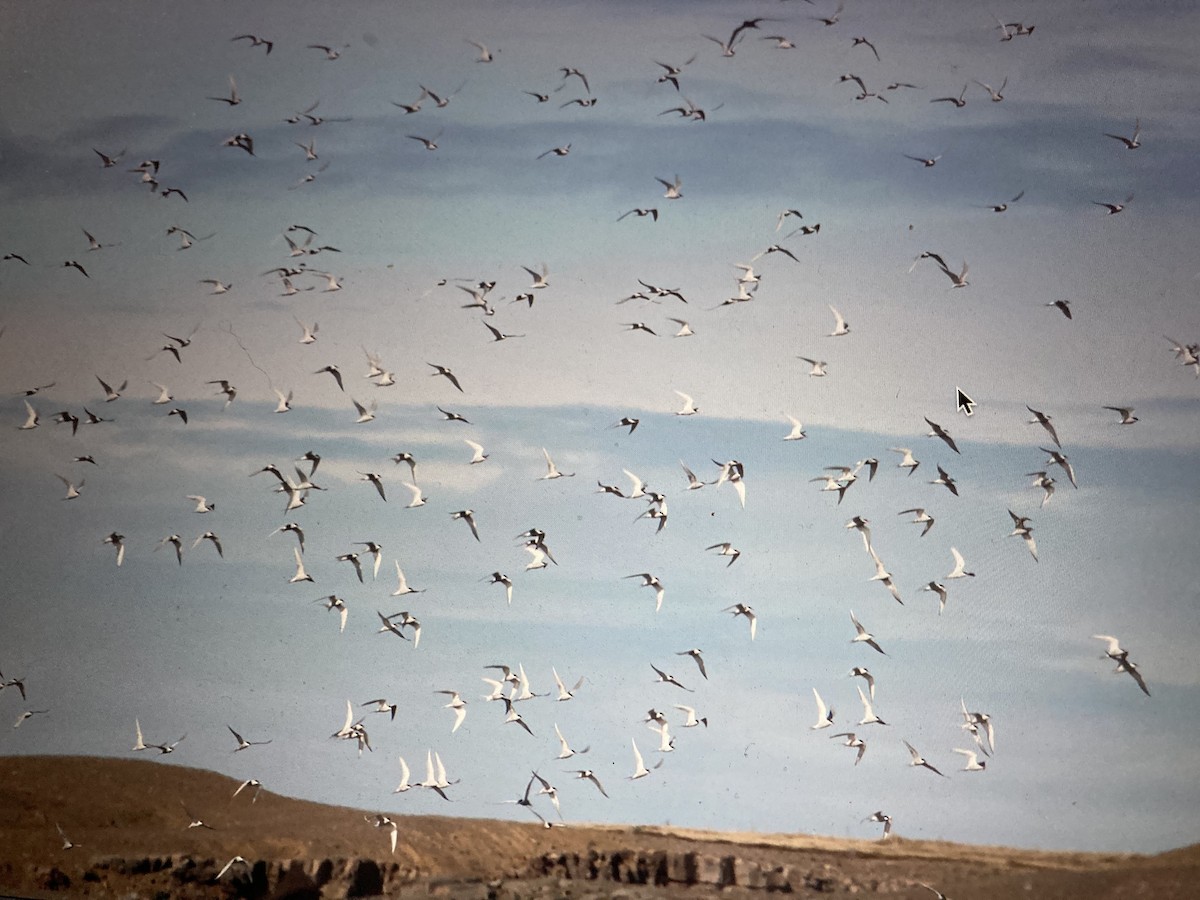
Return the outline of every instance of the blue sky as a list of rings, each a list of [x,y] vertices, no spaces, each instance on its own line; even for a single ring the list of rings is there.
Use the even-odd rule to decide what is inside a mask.
[[[833,4],[455,4],[360,4],[349,10],[266,3],[232,14],[226,5],[79,4],[26,11],[0,38],[0,74],[11,88],[0,133],[1,249],[27,258],[0,263],[0,381],[9,428],[0,429],[9,615],[0,642],[0,672],[27,679],[28,704],[11,688],[0,693],[0,714],[51,710],[0,736],[0,752],[127,755],[136,716],[150,741],[189,735],[170,761],[216,769],[292,795],[392,811],[509,817],[533,767],[559,786],[566,819],[870,836],[861,819],[882,807],[905,836],[1041,847],[1155,851],[1191,842],[1196,789],[1200,667],[1194,659],[1198,566],[1186,523],[1197,505],[1197,380],[1164,340],[1197,341],[1196,208],[1193,9],[1014,2],[994,13],[1038,28],[1007,43],[982,5],[852,3],[831,29],[809,18]],[[539,692],[586,677],[575,700],[519,703],[532,739],[482,699],[486,664],[520,662]],[[694,704],[710,726],[673,730],[678,746],[648,778],[632,782],[631,738],[656,763],[645,710]],[[1024,407],[1050,412],[1079,478],[1044,506],[1025,473],[1045,468],[1048,439]],[[303,259],[344,284],[300,274],[292,298],[264,271],[290,263],[283,229],[299,222],[340,250]],[[960,772],[960,696],[996,722],[997,749],[985,773]],[[308,449],[324,457],[306,507],[286,515],[263,465],[289,466]],[[346,706],[383,695],[402,705],[396,722],[368,715],[374,754],[329,739]],[[393,797],[401,754],[420,779],[427,748],[439,750],[456,784],[451,806],[423,791]],[[596,481],[627,487],[626,467],[668,496],[669,522],[658,534],[642,503],[594,493]],[[813,724],[813,686],[870,745],[862,764]],[[904,607],[869,580],[875,569],[846,520],[869,517],[875,548],[897,580]],[[746,509],[728,485],[687,492],[680,460],[708,481],[728,458],[745,463]],[[882,464],[837,501],[808,479],[870,456]],[[369,539],[385,547],[380,578],[361,585],[336,556]],[[1094,632],[1120,636],[1154,696],[1112,672]],[[492,326],[522,337],[494,343],[458,285],[494,279]],[[419,650],[376,632],[376,613],[406,609],[424,624]],[[852,666],[870,665],[885,726],[861,726]],[[517,533],[540,526],[561,565],[527,573]],[[311,585],[291,585],[293,537],[270,532],[292,518],[304,525]],[[945,613],[920,586],[949,572],[955,545],[978,577],[951,582]],[[127,169],[149,157],[190,202],[149,193]],[[708,40],[755,16],[772,16],[726,60]],[[407,510],[400,451],[413,452],[428,505]],[[641,280],[682,290],[688,302],[619,301]],[[970,264],[970,286],[956,291],[923,251]],[[751,259],[762,280],[751,302],[722,306]],[[1040,563],[1013,537],[1007,509],[1032,517]],[[114,420],[69,432],[53,414],[85,407]],[[438,689],[467,698],[468,718],[455,735]],[[379,388],[366,378],[366,351],[378,353],[398,384]],[[646,570],[667,585],[662,611],[628,574]],[[345,634],[315,600],[332,592],[351,608]],[[889,653],[852,646],[851,608]],[[532,307],[512,302],[544,263],[550,276]],[[167,384],[190,423],[168,419],[151,382]],[[741,601],[758,612],[758,639],[722,608]],[[586,93],[558,67],[584,70],[597,105],[559,107]],[[705,123],[659,114],[686,98],[707,109]],[[596,770],[612,799],[572,780],[573,762]],[[557,763],[554,723],[588,755]],[[916,505],[938,518],[926,538],[898,512]],[[909,769],[905,739],[951,777]],[[421,594],[390,598],[396,558]],[[424,85],[453,99],[405,116]],[[183,565],[153,547],[171,532],[186,541]],[[27,431],[21,391],[56,382],[31,398],[42,424]],[[926,415],[955,435],[961,456],[927,434]],[[209,527],[222,537],[226,558],[190,543]],[[264,746],[233,756],[226,723]],[[128,537],[123,567],[100,539],[115,529]],[[959,498],[930,483],[939,463],[959,480]],[[484,577],[497,569],[515,580],[513,605]],[[351,399],[379,402],[376,421],[357,425]],[[677,92],[656,77],[694,54]],[[275,40],[272,54],[229,38],[249,31]],[[572,478],[544,482],[543,446]],[[256,156],[220,144],[242,130],[254,136]],[[743,552],[733,566],[704,548],[726,540]],[[889,98],[858,102],[848,72]],[[158,348],[197,329],[180,362]],[[1131,152],[1104,133],[1130,135],[1140,118],[1142,147]],[[656,179],[679,175],[684,198],[667,201]],[[970,419],[954,410],[958,385],[980,404]],[[1123,428],[1105,406],[1135,406],[1139,423]],[[284,123],[317,100],[321,126]],[[906,477],[894,447],[911,447],[922,466]],[[789,414],[805,422],[808,439],[784,443]],[[481,541],[448,513],[474,508]],[[965,108],[929,103],[969,84]],[[451,366],[465,390],[432,375],[428,362]],[[276,416],[274,388],[294,392],[292,412]],[[491,458],[473,467],[464,437],[482,442]],[[676,389],[694,397],[701,413],[680,418]],[[970,82],[1008,80],[1001,103]],[[828,377],[811,379],[801,355],[828,361]],[[850,321],[851,334],[834,339],[831,303]],[[651,663],[696,691],[655,684]],[[71,502],[55,474],[88,480]],[[182,251],[171,225],[207,238]],[[301,346],[299,321],[320,324],[316,343]],[[218,503],[212,514],[194,515],[189,493]],[[703,648],[709,680],[679,650]],[[238,385],[228,410],[209,380]],[[95,378],[129,387],[108,404]],[[635,434],[609,427],[626,414],[642,419]],[[779,241],[797,256],[752,259]],[[441,421],[436,405],[465,414],[471,425]],[[233,74],[244,101],[219,104]],[[383,474],[387,503],[359,473]],[[759,36],[779,33],[798,45],[781,51]],[[822,225],[818,235],[784,237],[799,223]],[[311,164],[295,144],[313,139],[321,160]],[[105,170],[91,148],[126,155]],[[672,316],[689,321],[696,335],[677,339]],[[1096,205],[1135,195],[1119,216]],[[863,34],[878,46],[881,62],[850,39]],[[470,39],[500,52],[482,65]],[[660,220],[617,216],[654,205]],[[317,369],[339,365],[347,391]],[[405,135],[439,136],[432,153]],[[342,47],[332,62],[306,43]],[[88,252],[83,228],[111,247]],[[1070,299],[1072,321],[1045,304]],[[1025,192],[1003,215],[985,209]],[[943,156],[927,169],[903,156]],[[233,283],[213,296],[201,278]]]

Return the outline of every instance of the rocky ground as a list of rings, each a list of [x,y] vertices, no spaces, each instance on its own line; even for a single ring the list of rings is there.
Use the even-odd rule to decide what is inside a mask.
[[[797,836],[698,832],[679,829],[576,826],[549,829],[522,823],[400,815],[396,854],[390,854],[385,831],[371,827],[360,810],[314,804],[263,792],[257,803],[227,802],[237,784],[219,774],[138,760],[40,757],[0,759],[0,892],[25,897],[199,898],[204,897],[445,897],[454,900],[540,898],[761,898],[768,894],[881,894],[896,898],[935,897],[928,885],[955,900],[1153,897],[1157,900],[1200,897],[1200,847],[1191,847],[1156,856],[1049,853],[890,838],[887,842],[857,842]],[[212,828],[189,828],[184,808],[213,817]],[[218,881],[215,876],[234,856],[244,857]],[[63,849],[56,823],[76,846]]]

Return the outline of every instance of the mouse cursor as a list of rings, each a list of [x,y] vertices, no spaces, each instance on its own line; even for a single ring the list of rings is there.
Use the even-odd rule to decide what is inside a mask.
[[[976,402],[969,397],[961,388],[956,387],[956,400],[957,410],[969,417],[973,414]]]

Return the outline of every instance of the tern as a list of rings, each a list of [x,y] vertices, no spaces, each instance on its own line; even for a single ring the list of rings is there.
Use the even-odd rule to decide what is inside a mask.
[[[1104,406],[1103,408],[1116,412],[1121,417],[1118,424],[1123,425],[1129,425],[1138,422],[1139,418],[1133,415],[1133,407]]]
[[[560,702],[567,701],[574,697],[574,692],[580,688],[584,682],[585,677],[581,676],[574,686],[569,691],[565,686],[555,668],[553,666],[552,671],[555,681],[558,695],[556,699]]]
[[[505,724],[514,723],[519,725],[532,737],[534,736],[532,731],[521,715],[518,713],[513,705],[513,701],[506,697],[502,697],[501,701],[505,704],[506,710]]]
[[[811,368],[808,374],[811,377],[823,377],[827,375],[826,368],[828,363],[824,361],[820,361],[806,357],[800,356],[799,359],[809,364]]]
[[[63,841],[62,848],[64,850],[70,850],[84,845],[72,842],[58,823],[56,823],[56,829]]]
[[[1113,674],[1128,673],[1136,681],[1139,687],[1146,695],[1151,696],[1147,686],[1137,667],[1128,657],[1128,651],[1121,647],[1117,638],[1107,635],[1092,635],[1093,638],[1107,642],[1106,657],[1117,662],[1118,666]]]
[[[956,480],[949,475],[939,464],[937,467],[938,474],[938,478],[929,482],[931,484],[940,484],[945,486],[955,496],[959,496]]]
[[[398,827],[397,823],[384,814],[376,814],[372,816],[364,816],[364,819],[377,828],[385,828],[389,830],[389,835],[392,856],[395,854],[398,832]]]
[[[448,411],[438,406],[436,408],[442,415],[446,421],[457,421],[466,424],[471,424],[467,419],[459,414],[449,411]]]
[[[755,639],[757,622],[756,615],[752,607],[739,602],[723,609],[722,611],[731,612],[735,617],[739,616],[743,616],[747,618],[750,628],[750,636],[752,641]]]
[[[856,515],[843,526],[848,529],[854,529],[859,531],[864,543],[864,549],[870,554],[874,556],[871,544],[871,533],[869,525],[869,520],[861,516]],[[877,567],[877,576],[888,574],[881,569],[882,565],[875,556]]]
[[[945,586],[935,581],[930,581],[920,589],[923,591],[935,592],[939,598],[939,615],[941,614],[947,601],[948,592]]]
[[[311,583],[315,581],[306,571],[303,562],[300,549],[293,547],[296,564],[296,573],[289,579],[289,583],[309,582]]]
[[[237,865],[250,870],[250,863],[243,857],[239,855],[229,860],[222,868],[215,877],[213,881],[219,881],[233,866]]]
[[[599,780],[593,771],[588,768],[583,770],[575,770],[576,779],[585,779],[592,782],[604,797],[609,797]]]
[[[858,749],[854,765],[857,766],[863,757],[867,748],[866,742],[856,736],[856,733],[842,733],[831,735],[831,738],[837,738],[842,737],[846,738],[842,746]]]
[[[681,192],[682,182],[678,175],[675,175],[673,183],[665,180],[659,177],[655,179],[667,189],[663,197],[670,200],[679,199],[683,196]]]
[[[740,555],[741,551],[733,547],[729,541],[716,544],[704,548],[707,550],[718,550],[717,555],[730,557],[729,562],[726,564],[727,568],[733,564],[737,560]]]
[[[480,539],[476,523],[473,516],[474,511],[470,509],[463,509],[465,510],[454,511],[450,513],[451,518],[455,520],[462,520],[466,522],[476,540],[480,542]]]
[[[861,686],[856,686],[862,703],[864,708],[864,714],[863,719],[857,724],[862,725],[874,724],[887,725],[885,721],[878,717],[874,711],[871,701],[863,691]]]
[[[835,329],[827,335],[831,337],[842,336],[850,333],[850,327],[840,312],[830,304],[829,308],[835,317]]]
[[[539,160],[547,156],[553,155],[557,157],[564,157],[570,153],[571,147],[571,142],[565,145],[551,148],[539,154],[536,158]]]
[[[1105,207],[1108,211],[1109,216],[1122,212],[1125,208],[1132,200],[1134,196],[1131,192],[1125,199],[1123,203],[1114,203],[1099,201],[1090,201],[1095,205],[1099,205]]]
[[[56,473],[56,477],[66,486],[67,494],[61,499],[68,500],[76,499],[81,496],[80,490],[84,487],[87,479],[81,479],[77,485],[67,478]]]
[[[807,437],[800,420],[786,413],[785,416],[792,425],[791,431],[783,437],[783,441],[792,441],[801,440]]]
[[[932,99],[930,103],[943,102],[950,102],[957,108],[963,108],[966,104],[965,94],[969,85],[965,84],[961,92],[957,97],[949,96]]]
[[[103,539],[101,543],[112,544],[116,549],[116,563],[119,568],[122,565],[125,554],[124,536],[114,531]]]
[[[929,158],[912,156],[913,155],[904,154],[905,158],[922,163],[924,167],[929,168],[933,167],[937,161],[941,159],[943,154],[940,154],[934,157]]]
[[[707,728],[708,724],[708,717],[698,717],[694,708],[689,706],[676,704],[674,708],[684,712],[687,718],[682,727],[688,728],[695,727],[702,725]]]
[[[411,134],[406,135],[406,138],[421,142],[427,151],[433,151],[438,149],[438,145],[436,142],[441,135],[443,130],[439,129],[430,139],[419,135]]]
[[[18,430],[31,430],[39,426],[39,415],[35,409],[28,400],[24,400],[26,411],[26,419],[23,425],[17,426]],[[78,425],[78,419],[74,418],[74,426]],[[69,419],[62,419],[59,421],[72,421]]]
[[[1032,534],[1032,528],[1029,524],[1029,517],[1019,516],[1010,509],[1008,512],[1013,521],[1013,529],[1008,536],[1021,536],[1035,561],[1038,561],[1037,550],[1036,544]]]
[[[510,578],[506,575],[498,571],[496,571],[487,576],[490,584],[501,584],[505,586],[507,602],[511,606],[513,584]]]
[[[251,48],[261,46],[265,46],[266,50],[266,55],[269,55],[273,47],[274,42],[257,36],[252,34],[243,34],[231,38],[231,42],[246,39],[251,41]]]
[[[949,434],[939,425],[926,417],[924,417],[931,430],[926,436],[929,437],[937,437],[944,441],[955,453],[960,453],[955,442]]]
[[[855,643],[860,642],[865,643],[881,654],[886,655],[886,653],[875,640],[874,635],[868,632],[857,619],[851,609],[850,616],[856,630],[856,636],[850,642]]]
[[[456,732],[466,718],[466,701],[463,700],[458,692],[453,690],[438,690],[433,692],[443,694],[450,696],[450,701],[443,708],[453,709],[455,713],[455,721],[451,733]]]
[[[237,748],[232,752],[236,752],[247,749],[252,746],[257,746],[270,744],[271,740],[256,742],[246,740],[230,726],[227,725],[227,729],[231,732],[238,744]]]
[[[955,748],[952,751],[967,757],[963,771],[984,771],[987,765],[986,761],[980,762],[975,751],[965,749]]]
[[[870,816],[862,821],[866,821],[883,823],[884,827],[882,836],[883,840],[889,837],[892,827],[892,820],[890,816],[880,811],[876,811]]]
[[[1027,422],[1027,424],[1040,424],[1049,434],[1057,447],[1061,448],[1061,444],[1050,416],[1040,411],[1034,409],[1027,404],[1026,408],[1035,418]]]
[[[649,775],[650,771],[645,767],[643,758],[637,747],[635,739],[631,738],[631,742],[634,755],[635,766],[633,775],[629,776],[629,780],[635,780]]]
[[[694,401],[692,397],[678,390],[673,390],[683,402],[681,408],[674,414],[678,416],[688,416],[698,414],[699,408],[695,406]]]
[[[665,592],[665,588],[657,577],[649,573],[639,573],[623,577],[628,578],[641,578],[642,582],[640,586],[654,588],[656,595],[656,612],[660,611]]]
[[[852,48],[861,45],[863,45],[871,49],[877,60],[877,61],[881,61],[877,50],[873,43],[865,37],[860,36],[852,38]]]
[[[1073,316],[1070,308],[1071,300],[1057,300],[1043,305],[1056,308],[1069,320],[1073,318]]]
[[[999,204],[987,205],[983,207],[997,213],[1002,213],[1008,210],[1009,205],[1018,201],[1024,196],[1025,191],[1022,190],[1008,202]]]
[[[915,516],[911,521],[912,524],[925,524],[920,536],[924,537],[933,526],[935,519],[926,512],[924,508],[911,508],[899,512],[898,515],[905,515],[910,513]]]
[[[348,608],[344,600],[336,595],[331,594],[325,597],[319,598],[316,602],[324,602],[326,611],[332,611],[336,610],[339,614],[340,623],[339,630],[339,634],[344,633],[345,626],[348,616]]]
[[[912,758],[909,766],[918,767],[924,767],[935,773],[943,777],[947,777],[936,768],[926,761],[913,746],[906,741],[903,741],[909,752]]]
[[[177,558],[177,564],[182,565],[182,538],[177,534],[172,534],[162,538],[156,546],[154,550],[158,550],[169,543],[174,547]]]
[[[546,463],[548,472],[537,480],[550,480],[565,477],[574,477],[575,473],[563,473],[558,470],[546,448],[542,448]]]
[[[1140,117],[1135,120],[1135,128],[1132,137],[1127,138],[1121,135],[1106,133],[1104,136],[1117,140],[1124,144],[1127,150],[1136,150],[1141,146],[1139,138],[1140,136]]]
[[[809,727],[812,730],[819,730],[831,726],[834,721],[834,710],[826,707],[825,703],[814,686],[812,690],[817,706],[817,723]]]
[[[862,677],[867,683],[869,696],[873,701],[875,693],[875,679],[868,669],[860,666],[855,666],[850,673],[850,677]]]
[[[185,498],[197,502],[193,512],[203,514],[215,510],[217,504],[208,502],[205,497],[198,495],[189,495]]]
[[[1044,491],[1040,506],[1043,508],[1047,505],[1054,493],[1056,481],[1044,471],[1025,473],[1029,477],[1034,477],[1034,481],[1031,486],[1040,488]]]
[[[97,380],[101,386],[105,393],[105,402],[112,402],[120,398],[122,392],[127,387],[128,381],[124,381],[115,390],[109,385],[97,376]]]
[[[391,593],[391,596],[402,596],[411,593],[423,592],[425,589],[416,589],[409,586],[398,560],[394,560],[397,576],[398,585],[396,590]]]
[[[1004,97],[1002,93],[1007,84],[1007,77],[1005,77],[998,89],[994,89],[989,85],[973,78],[972,81],[987,91],[992,102],[999,102],[1003,101]]]
[[[658,681],[664,683],[671,684],[684,690],[690,692],[695,692],[681,684],[674,676],[666,673],[652,664],[650,665],[658,677]]]
[[[353,566],[360,584],[364,582],[361,563],[359,558],[361,554],[354,552],[348,552],[334,557],[338,561],[348,562]]]
[[[951,579],[966,577],[975,577],[975,573],[971,572],[965,571],[965,561],[961,554],[953,545],[950,550],[955,562],[954,569],[944,577]]]
[[[255,778],[251,778],[242,782],[235,791],[230,799],[234,798],[246,788],[251,787],[255,789],[251,799],[252,804],[256,802],[258,797],[262,790],[262,782]]]
[[[634,208],[622,214],[616,221],[620,221],[629,216],[635,214],[640,217],[650,216],[654,222],[658,220],[658,208]]]
[[[1050,450],[1040,447],[1038,448],[1044,452],[1049,454],[1050,458],[1046,463],[1059,465],[1066,473],[1074,488],[1078,488],[1073,468],[1069,461],[1069,457],[1056,450]]]

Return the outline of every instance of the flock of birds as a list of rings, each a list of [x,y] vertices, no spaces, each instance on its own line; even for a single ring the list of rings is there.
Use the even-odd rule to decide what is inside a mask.
[[[704,693],[690,684],[697,675],[707,689],[710,674],[701,648],[681,648],[672,652],[697,668],[682,673],[661,660],[647,661],[656,685],[665,685],[641,720],[651,731],[656,760],[649,766],[635,736],[628,736],[628,768],[618,775],[619,761],[551,771],[544,765],[530,766],[517,798],[508,800],[548,828],[565,824],[556,780],[558,775],[587,783],[597,796],[608,798],[607,783],[619,776],[633,783],[654,776],[676,749],[677,730],[706,731],[711,721],[697,706],[656,699]],[[959,715],[965,746],[919,749],[903,737],[889,736],[899,730],[878,716],[875,709],[877,680],[865,663],[872,654],[886,655],[887,636],[870,631],[852,610],[847,633],[849,675],[861,680],[856,692],[863,711],[861,718],[840,717],[815,688],[811,688],[817,716],[812,731],[830,730],[831,736],[854,753],[847,766],[859,766],[871,747],[873,758],[890,745],[906,748],[910,767],[927,770],[922,776],[949,777],[924,752],[952,752],[963,757],[962,771],[972,777],[983,777],[996,751],[996,716],[962,700]],[[162,376],[129,371],[118,378],[96,375],[96,399],[78,408],[66,408],[54,399],[55,382],[23,387],[21,394],[24,415],[11,426],[28,434],[33,443],[50,428],[67,427],[84,442],[95,429],[122,427],[114,421],[125,404],[147,401],[127,396],[131,383],[151,383],[156,390],[148,402],[161,411],[164,420],[177,419],[179,428],[187,428],[196,416],[237,415],[245,403],[243,389],[230,378],[195,378],[189,388],[209,391],[214,399],[184,403],[177,398]],[[959,496],[953,460],[963,455],[948,427],[926,416],[928,444],[878,448],[894,455],[895,465],[885,467],[875,455],[850,463],[824,466],[823,473],[810,479],[835,507],[858,496],[883,468],[897,470],[911,478],[922,466],[937,473],[926,480],[924,505],[893,511],[918,527],[917,538],[928,536],[937,521],[930,511],[942,498]],[[468,709],[496,704],[492,716],[498,727],[513,725],[530,736],[531,756],[539,755],[546,722],[526,720],[527,701],[548,696],[559,704],[575,700],[586,679],[579,678],[570,689],[554,668],[552,692],[537,693],[522,664],[493,663],[489,660],[480,664],[478,676],[489,690],[478,702],[466,685],[432,685],[430,691],[448,698],[447,733],[455,734],[468,716]],[[248,475],[254,476],[264,504],[275,507],[285,520],[272,534],[291,535],[288,572],[279,578],[306,591],[318,580],[309,570],[305,533],[314,526],[304,521],[304,508],[316,493],[328,490],[320,484],[323,456],[312,450],[293,460],[269,462]],[[629,484],[609,484],[592,472],[579,472],[581,482],[595,478],[596,492],[604,498],[640,504],[636,521],[650,519],[649,540],[667,529],[671,511],[666,491],[730,490],[736,495],[739,509],[747,509],[747,486],[754,474],[739,459],[712,460],[715,468],[707,477],[698,475],[682,461],[678,484],[654,490],[634,472],[636,461],[623,470]],[[213,564],[241,550],[222,543],[220,524],[155,535],[134,532],[129,524],[114,522],[109,534],[71,535],[71,539],[109,545],[116,568],[147,551],[168,549],[177,566],[191,565],[193,553],[212,556],[195,564]],[[342,253],[308,224],[292,224],[283,232],[288,258],[267,273],[278,286],[280,295],[288,298],[312,291],[330,294],[342,290],[344,278],[329,268],[316,266],[315,258],[332,259]],[[129,187],[156,193],[166,201],[183,205],[201,199],[186,183],[186,171],[176,172],[171,159],[148,158],[121,173],[127,151],[93,148],[106,177],[134,176]],[[469,396],[474,386],[443,361],[425,360],[429,377],[442,379],[447,398],[435,407],[445,426],[448,444],[464,446],[462,466],[497,466],[475,431],[452,432],[448,429],[474,427],[463,414],[453,409],[456,398]],[[507,333],[491,322],[499,313],[495,278],[445,279],[434,289],[463,301],[462,307],[480,315],[471,325],[480,341],[501,342],[535,336],[536,323],[531,317],[523,333]],[[394,503],[399,492],[407,510],[425,506],[429,501],[418,474],[419,462],[412,452],[402,450],[390,458],[392,468],[356,469],[359,480],[379,502]],[[527,558],[516,579],[502,566],[490,573],[478,572],[480,582],[501,587],[506,604],[512,606],[520,577],[540,577],[560,565],[552,552],[553,522],[544,529],[534,526],[513,537]],[[371,721],[386,723],[409,714],[409,704],[380,697],[346,701],[345,719],[331,737],[351,743],[361,755],[374,750]],[[1029,406],[1029,424],[1038,426],[1050,440],[1038,448],[1047,456],[1043,468],[1028,473],[1033,488],[1041,491],[1040,508],[1046,508],[1062,479],[1078,487],[1071,459],[1064,451],[1051,414]],[[100,454],[82,452],[67,460],[45,459],[46,477],[56,476],[65,488],[64,502],[87,504],[91,484],[104,479],[108,461]],[[805,222],[746,263],[738,263],[733,295],[717,305],[723,307],[754,302],[763,274],[755,269],[760,258],[797,258],[785,241],[797,236],[820,241],[821,224]],[[684,95],[690,67],[707,48],[699,42],[695,52],[681,64],[647,60],[648,72],[659,69],[656,81],[669,104],[681,98],[682,103],[662,111],[696,122],[705,122],[715,109],[704,110]],[[752,38],[761,41],[764,49],[791,50],[795,45],[785,34],[767,34],[780,19],[764,16],[733,24],[727,37],[704,35],[700,37],[718,45],[724,58],[752,52]],[[533,103],[549,103],[555,94],[570,89],[560,107],[593,108],[600,100],[585,72],[571,65],[562,65],[551,88],[512,84],[511,91],[528,95]],[[321,583],[366,585],[379,577],[386,556],[383,542],[364,539],[336,555],[336,562],[346,564],[340,575],[321,574]],[[172,361],[181,373],[196,371],[188,365],[196,345],[231,338],[246,349],[231,327],[226,333],[198,327],[185,334],[163,334],[166,342],[153,350],[147,362]],[[400,781],[393,793],[401,794],[420,787],[446,800],[469,787],[449,777],[438,750],[430,747],[425,754],[424,779],[412,782],[407,760],[398,758]],[[423,618],[437,618],[435,605],[422,612],[414,608],[393,613],[377,608],[371,625],[381,635],[419,647]],[[347,376],[337,363],[310,369],[313,376],[328,377],[346,397],[346,426],[370,427],[379,412],[379,399],[364,399],[347,388]],[[899,605],[905,605],[899,585],[872,540],[871,520],[857,513],[845,523],[846,529],[858,532],[874,574],[869,581],[878,581]],[[959,549],[947,544],[947,572],[924,583],[919,590],[937,595],[939,616],[952,593],[948,584],[975,577]],[[551,286],[551,269],[544,264],[536,267],[520,265],[529,278],[519,294],[503,308],[529,312]],[[694,309],[679,288],[660,287],[638,278],[638,287],[615,303],[640,302],[650,309],[668,301],[676,308]],[[393,101],[406,118],[429,107],[436,111],[445,110],[471,81],[467,79],[452,91],[435,91],[422,84],[411,102]],[[14,727],[52,711],[52,697],[47,708],[27,706],[29,696],[37,698],[37,684],[26,685],[27,678],[10,673],[0,676],[0,689],[8,696],[19,695],[23,705]],[[79,260],[51,261],[38,259],[24,248],[4,248],[3,266],[70,268],[89,281],[98,276]],[[1099,634],[1092,636],[1105,644],[1105,658],[1116,664],[1115,673],[1128,674],[1146,696],[1151,692],[1138,666],[1116,637]],[[231,135],[212,151],[257,156],[262,147],[247,119],[231,119]],[[972,82],[985,92],[990,103],[1006,102],[1007,77],[995,88],[972,78],[958,93],[930,98],[929,102],[962,110],[979,95],[970,93]],[[885,102],[901,93],[914,95],[924,88],[898,81],[872,92],[859,74],[847,73],[837,83],[853,83],[860,91],[853,99]],[[365,380],[372,392],[392,386],[408,376],[386,368],[381,354],[366,351]],[[218,498],[180,492],[179,509],[208,522],[221,523]],[[955,290],[969,287],[967,261],[956,270],[938,251],[924,251],[913,262],[913,269],[926,260],[936,266]],[[1004,42],[1031,39],[1035,29],[1030,23],[980,23],[980,34]],[[1009,508],[1013,528],[1009,536],[1019,538],[1035,563],[1039,557],[1034,535],[1035,517]],[[347,630],[351,604],[335,590],[317,599],[297,594],[336,614],[338,632]],[[652,593],[656,613],[663,608],[668,588],[655,572],[621,573]],[[178,751],[187,734],[175,740],[145,741],[138,719],[132,751],[168,755]],[[746,623],[745,641],[755,641],[759,621],[754,606],[739,601],[720,611]],[[674,174],[670,177],[647,176],[661,185],[663,204],[686,204],[684,179]],[[531,165],[569,165],[573,140],[530,155]],[[1191,369],[1200,378],[1200,344],[1170,341],[1176,362]],[[564,765],[589,751],[588,747],[576,750],[554,721],[555,764]],[[465,508],[443,512],[477,542],[483,543],[475,509]],[[228,95],[198,97],[198,102],[218,102],[232,109],[253,104],[230,75]],[[309,129],[346,119],[321,117],[315,102],[285,121]],[[705,546],[702,551],[720,559],[727,569],[738,563],[743,551],[728,540]],[[502,55],[478,41],[468,41],[479,51],[474,64],[495,69],[496,80],[503,79]],[[231,37],[249,52],[271,55],[277,42],[258,34],[242,34]],[[317,322],[305,322],[294,316],[298,327],[294,339],[305,349],[320,345],[322,333]],[[270,753],[271,738],[247,740],[231,726],[227,726],[234,741],[233,752]],[[411,587],[398,559],[394,561],[397,588],[390,595],[414,603],[425,588]],[[619,223],[632,216],[652,227],[660,220],[660,207],[638,205],[613,217]],[[391,851],[395,852],[401,821],[382,813],[367,818],[370,825],[388,832]],[[175,225],[166,232],[180,241],[178,251],[187,251],[212,238]],[[832,327],[827,336],[838,341],[853,341],[850,323],[831,303]],[[573,478],[577,473],[560,470],[549,448],[543,448],[543,479],[549,482]],[[1105,135],[1130,152],[1142,148],[1141,118],[1137,118],[1130,137],[1118,132]],[[440,128],[411,133],[406,136],[429,152],[439,151]],[[333,66],[348,47],[313,44],[294,50],[323,56]],[[277,402],[273,414],[284,415],[293,411],[294,393],[278,388],[272,379],[270,386]],[[846,43],[852,49],[880,62],[881,50],[865,36],[855,36]],[[678,417],[704,416],[695,398],[675,389],[681,405],[673,412]],[[316,164],[322,159],[315,139],[308,135],[294,142],[308,163]],[[790,430],[780,434],[781,441],[798,442],[807,438],[801,419],[787,414]],[[625,330],[650,337],[660,337],[657,323],[631,321],[619,323]],[[675,341],[692,337],[696,332],[690,319],[670,317]],[[817,357],[800,357],[812,378],[829,377],[829,364]],[[236,281],[221,277],[202,280],[215,296],[237,290]],[[1118,404],[1104,407],[1118,415],[1120,426],[1134,426],[1139,420],[1131,406]],[[84,229],[85,253],[103,255],[114,248]],[[259,799],[262,783],[253,777],[242,782],[233,796],[248,793],[251,804]],[[609,425],[632,436],[640,424],[640,417],[628,413]],[[813,16],[836,35],[844,7],[840,4],[828,16]],[[801,209],[784,209],[774,219],[776,234],[792,219],[803,220]],[[884,839],[892,832],[892,818],[879,809],[863,821],[881,824]],[[311,167],[291,188],[296,191],[314,182],[327,164]],[[1003,215],[1026,194],[1023,189],[1008,200],[986,208]],[[1112,215],[1124,211],[1133,194],[1122,202],[1094,201]],[[905,155],[929,169],[937,165],[943,156]],[[184,809],[187,828],[213,827]],[[1045,305],[1055,307],[1069,320],[1073,315],[1068,300],[1059,300]],[[936,448],[954,455],[929,461],[917,458],[931,454]],[[238,857],[222,870],[222,876],[238,866]],[[73,846],[63,833],[65,846]],[[720,679],[714,674],[714,690]],[[11,670],[11,659],[3,662]]]

